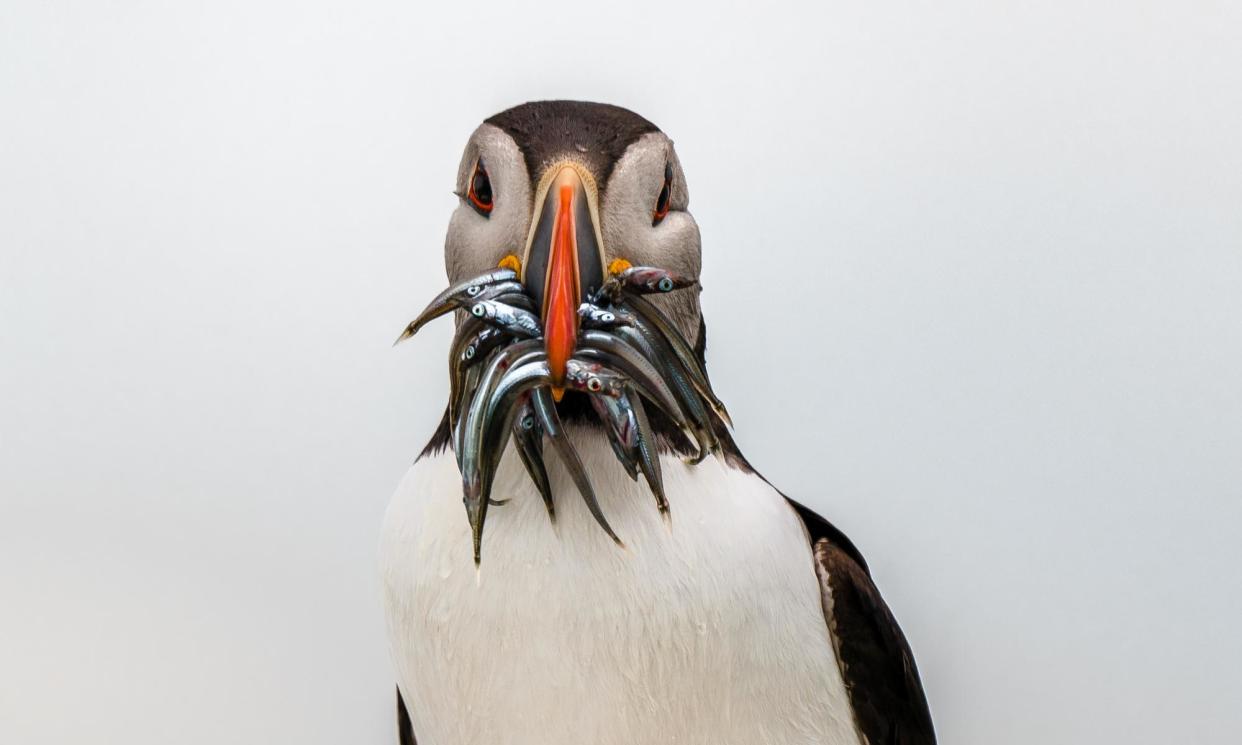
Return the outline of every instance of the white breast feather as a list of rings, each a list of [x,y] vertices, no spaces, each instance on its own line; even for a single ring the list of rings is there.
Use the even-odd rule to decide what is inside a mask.
[[[661,459],[672,516],[671,527],[661,519],[646,485],[630,482],[597,430],[570,431],[598,492],[604,512],[627,547],[617,547],[593,521],[553,451],[546,456],[559,516],[555,528],[511,448],[499,472],[493,497],[513,500],[490,510],[484,533],[481,569],[476,574],[457,467],[450,452],[413,465],[394,496],[385,519],[380,559],[391,649],[419,745],[642,745],[647,743],[860,745],[826,625],[803,525],[782,497],[763,481],[712,458],[695,467],[669,456]]]

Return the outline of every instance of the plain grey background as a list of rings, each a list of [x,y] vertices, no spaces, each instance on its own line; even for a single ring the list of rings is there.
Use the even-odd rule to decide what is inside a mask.
[[[445,393],[446,323],[394,351],[390,341],[444,280],[441,251],[459,150],[482,117],[525,100],[563,96],[617,102],[650,117],[677,141],[703,236],[710,367],[748,456],[780,487],[822,511],[857,541],[913,644],[943,743],[1228,742],[1242,726],[1239,635],[1242,490],[1242,16],[1237,3],[843,3],[677,6],[660,3],[81,3],[7,1],[0,12],[0,742],[15,745],[50,743],[393,743],[393,692],[374,571],[378,527],[390,492],[437,422]]]

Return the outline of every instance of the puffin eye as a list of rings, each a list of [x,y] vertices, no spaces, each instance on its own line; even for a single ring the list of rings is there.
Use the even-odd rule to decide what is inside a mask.
[[[474,171],[470,181],[467,196],[474,209],[480,214],[487,217],[493,209],[493,194],[489,176],[481,159],[476,162]]]
[[[669,210],[671,191],[672,173],[670,164],[666,163],[664,173],[664,179],[663,184],[658,196],[653,214],[653,226],[658,225],[665,217]]]

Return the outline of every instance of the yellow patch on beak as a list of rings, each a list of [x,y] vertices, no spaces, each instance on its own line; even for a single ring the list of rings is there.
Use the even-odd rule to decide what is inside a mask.
[[[508,254],[498,262],[498,268],[509,269],[520,275],[521,273],[521,261],[515,254]]]
[[[608,273],[614,276],[620,274],[633,266],[628,260],[618,258],[611,262],[608,267]]]

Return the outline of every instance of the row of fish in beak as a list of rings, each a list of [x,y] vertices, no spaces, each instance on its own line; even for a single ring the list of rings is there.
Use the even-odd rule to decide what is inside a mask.
[[[452,445],[462,477],[464,500],[472,531],[475,562],[479,562],[482,532],[489,506],[504,504],[491,496],[497,468],[510,440],[554,521],[555,507],[544,459],[544,443],[550,443],[566,467],[591,514],[613,540],[621,543],[601,510],[594,488],[559,416],[556,405],[560,392],[554,390],[537,310],[514,270],[497,269],[451,286],[435,298],[396,340],[403,342],[431,320],[456,310],[466,311],[451,346],[449,416]],[[579,308],[579,333],[575,350],[565,365],[563,388],[585,394],[608,435],[614,453],[632,480],[642,474],[662,515],[668,515],[656,439],[645,406],[654,405],[698,450],[688,461],[697,463],[718,450],[717,427],[731,424],[726,408],[717,398],[695,353],[668,317],[644,296],[677,291],[694,285],[697,281],[654,267],[630,267],[609,277]]]

